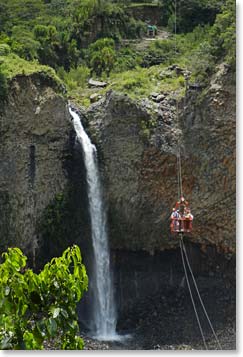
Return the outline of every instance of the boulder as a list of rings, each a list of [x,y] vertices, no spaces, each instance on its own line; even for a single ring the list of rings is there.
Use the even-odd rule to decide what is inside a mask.
[[[103,97],[100,97],[102,96],[98,94],[98,93],[94,93],[90,95],[90,102],[92,103],[96,102]]]
[[[159,94],[160,93],[154,92],[153,91],[150,95],[150,96],[153,100],[156,99]]]
[[[94,87],[103,88],[107,86],[107,83],[105,82],[95,80],[94,81],[91,77],[88,82],[88,83],[90,87]]]
[[[155,100],[158,104],[159,103],[163,101],[165,97],[163,94],[161,94],[159,95],[155,98]]]

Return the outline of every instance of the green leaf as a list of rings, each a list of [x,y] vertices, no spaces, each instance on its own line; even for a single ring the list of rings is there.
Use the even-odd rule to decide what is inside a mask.
[[[7,286],[5,288],[5,296],[8,296],[10,292],[10,288],[11,287]]]
[[[68,314],[66,310],[62,309],[61,310],[61,314],[64,318],[68,318]]]
[[[60,308],[55,308],[53,312],[53,317],[54,319],[58,317],[60,312]]]
[[[54,284],[54,285],[58,290],[60,286],[59,285],[57,281],[55,279]]]
[[[47,321],[47,328],[48,332],[51,337],[54,337],[57,331],[57,325],[56,321],[52,318],[49,318]]]

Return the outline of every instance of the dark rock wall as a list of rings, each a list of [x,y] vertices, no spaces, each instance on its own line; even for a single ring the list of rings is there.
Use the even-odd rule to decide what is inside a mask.
[[[166,26],[167,24],[168,19],[163,12],[162,8],[158,6],[156,7],[154,6],[142,5],[140,6],[132,7],[128,9],[129,14],[133,16],[135,19],[144,21],[151,24],[160,25]]]
[[[188,93],[185,109],[181,121],[181,125],[183,133],[184,157],[186,158],[184,166],[185,178],[185,192],[190,200],[192,201],[195,218],[195,226],[193,238],[201,237],[207,241],[222,247],[226,253],[235,249],[236,209],[235,205],[236,195],[236,119],[235,86],[232,82],[226,66],[220,65],[218,72],[212,80],[210,85],[203,97],[198,96],[192,93]],[[191,172],[191,182],[187,181],[189,172]]]
[[[149,302],[149,298],[154,295],[163,293],[163,290],[171,289],[172,295],[176,294],[179,288],[186,288],[186,283],[181,258],[180,248],[156,253],[153,256],[146,252],[120,250],[113,252],[113,256],[115,271],[116,300],[120,315],[124,314],[127,310],[132,309],[143,300]],[[222,254],[218,254],[216,247],[209,246],[203,252],[199,244],[191,244],[188,240],[186,246],[188,257],[191,267],[196,279],[199,277],[204,277],[206,282],[211,280],[216,281],[220,281],[227,294],[229,290],[234,291],[235,283],[235,258],[226,259]]]
[[[39,245],[39,238],[37,228],[38,222],[45,208],[54,198],[56,194],[60,194],[64,189],[67,183],[67,176],[63,165],[67,152],[65,148],[69,140],[70,125],[67,119],[68,115],[65,100],[58,94],[38,76],[20,76],[11,82],[9,90],[8,100],[1,114],[0,121],[0,212],[0,240],[1,250],[9,246],[18,246],[23,249],[25,253],[35,256],[35,252]]]

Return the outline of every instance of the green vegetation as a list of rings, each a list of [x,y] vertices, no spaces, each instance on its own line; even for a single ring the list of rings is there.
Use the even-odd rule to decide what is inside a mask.
[[[89,50],[89,64],[91,68],[92,73],[96,73],[97,76],[101,76],[104,71],[108,76],[114,66],[115,60],[115,43],[113,39],[105,38],[98,40],[94,43],[90,45]]]
[[[64,81],[69,91],[80,89],[83,89],[87,87],[88,78],[90,77],[91,73],[91,71],[89,67],[85,65],[80,65],[76,68],[71,68],[69,72],[66,72],[63,67],[60,67],[57,72],[58,76]]]
[[[182,33],[191,32],[196,26],[200,25],[213,24],[216,16],[219,11],[223,1],[215,0],[177,0],[177,15],[176,28],[177,32]],[[164,12],[167,23],[169,29],[174,32],[175,16],[175,0],[161,0],[161,5]]]
[[[77,319],[76,305],[80,300],[87,289],[88,281],[85,268],[82,262],[80,251],[77,246],[73,246],[65,251],[61,257],[52,259],[39,274],[35,274],[32,270],[26,267],[27,258],[23,254],[19,248],[9,248],[7,253],[3,254],[4,261],[0,266],[0,345],[1,349],[44,349],[44,343],[52,343],[55,348],[62,349],[83,349],[83,340],[78,336],[79,330]]]
[[[5,44],[0,44],[0,101],[4,101],[7,95],[8,89],[8,83],[10,80],[18,75],[24,75],[28,76],[33,74],[38,73],[41,79],[48,81],[49,85],[54,86],[56,91],[61,92],[63,91],[63,83],[57,75],[54,69],[48,66],[41,65],[36,61],[27,61],[21,58],[17,55],[9,51],[11,51],[9,46]]]
[[[183,96],[185,92],[185,82],[183,76],[177,76],[175,72],[171,71],[168,74],[166,70],[167,66],[154,66],[147,69],[138,67],[132,71],[128,71],[121,73],[113,74],[111,78],[111,83],[108,87],[108,89],[113,89],[118,91],[127,93],[131,98],[136,99],[147,97],[152,91],[159,92],[176,92],[178,96]]]
[[[215,55],[218,60],[223,58],[226,62],[230,64],[235,71],[236,61],[236,8],[234,0],[226,0],[226,2],[222,8],[222,13],[218,14],[215,22],[211,30],[209,42],[211,46],[211,52]]]
[[[117,52],[116,59],[112,72],[114,73],[118,73],[136,68],[136,67],[141,66],[143,58],[142,59],[142,54],[128,46],[124,46],[126,47],[121,47]]]
[[[0,1],[0,97],[5,98],[8,79],[18,74],[29,74],[37,71],[58,81],[56,73],[66,85],[70,96],[85,105],[89,104],[89,95],[94,92],[87,86],[88,78],[92,77],[105,80],[109,82],[108,88],[126,91],[133,96],[143,97],[151,90],[156,90],[160,87],[172,90],[176,88],[181,92],[183,78],[159,78],[157,72],[165,71],[166,67],[174,63],[192,72],[191,79],[206,84],[219,62],[225,61],[235,71],[235,0],[177,0],[176,36],[172,34],[175,30],[175,2],[171,0],[142,1],[88,0],[37,0],[33,1],[25,0],[14,0],[10,2]],[[161,12],[162,20],[165,30],[171,31],[170,38],[152,41],[149,46],[138,49],[133,41],[146,33],[147,26],[131,8],[147,6]],[[57,72],[51,70],[42,65],[48,65]],[[159,68],[150,70],[154,65]],[[148,72],[142,69],[147,68]]]
[[[61,84],[60,80],[53,69],[48,66],[43,65],[39,65],[38,62],[34,61],[27,61],[14,54],[11,54],[7,56],[0,56],[0,58],[1,70],[3,74],[7,79],[11,79],[17,75],[22,74],[26,75],[30,75],[34,73],[42,73],[46,75],[48,78],[48,76],[56,81]]]
[[[155,2],[143,2],[139,1],[141,2],[135,2],[130,4],[129,7],[131,8],[146,7],[158,7],[158,2],[154,3]]]
[[[126,4],[105,0],[52,0],[48,1],[40,0],[31,1],[27,0],[13,0],[10,2],[0,0],[0,43],[5,43],[9,45],[16,54],[23,58],[30,60],[36,59],[42,64],[49,65],[56,69],[63,66],[66,71],[80,64],[83,60],[82,53],[83,48],[87,48],[90,43],[102,37],[108,37],[112,38],[117,42],[123,37],[133,38],[137,37],[141,23],[126,13]]]

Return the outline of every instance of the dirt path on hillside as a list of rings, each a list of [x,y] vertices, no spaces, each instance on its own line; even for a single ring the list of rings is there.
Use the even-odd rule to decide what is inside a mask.
[[[124,45],[125,44],[129,44],[133,46],[135,50],[140,51],[147,49],[152,42],[158,40],[164,40],[168,39],[171,35],[172,34],[162,28],[158,28],[158,32],[156,36],[154,37],[145,36],[140,39],[132,40],[123,40]]]

